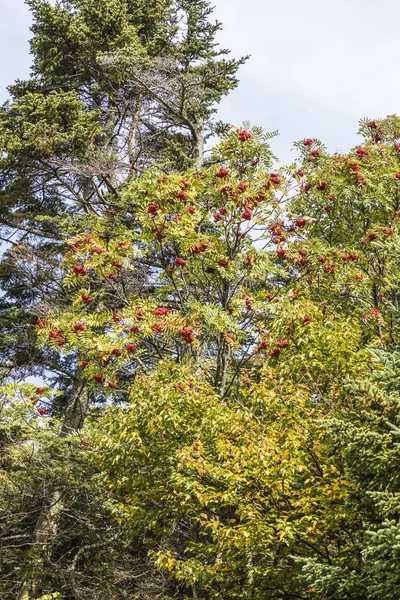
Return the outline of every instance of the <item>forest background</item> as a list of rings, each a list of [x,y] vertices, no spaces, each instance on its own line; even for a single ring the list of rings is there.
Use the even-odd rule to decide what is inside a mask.
[[[21,600],[234,598],[388,600],[399,595],[399,389],[400,119],[395,115],[359,120],[358,141],[348,152],[332,152],[312,133],[300,138],[286,164],[274,157],[270,144],[277,136],[247,122],[238,126],[218,120],[217,107],[238,85],[238,73],[250,61],[231,55],[215,44],[221,28],[205,0],[67,0],[54,4],[41,0],[28,0],[33,17],[32,70],[29,79],[14,81],[0,115],[1,175],[0,225],[4,251],[1,264],[1,368],[0,491],[1,597]]]

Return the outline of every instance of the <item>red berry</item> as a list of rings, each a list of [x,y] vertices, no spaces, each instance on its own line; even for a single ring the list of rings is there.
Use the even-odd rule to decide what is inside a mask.
[[[280,177],[276,174],[272,173],[270,176],[270,178],[271,182],[275,185],[280,185],[281,181]]]
[[[182,201],[187,199],[188,198],[188,194],[185,191],[181,190],[176,194],[177,199],[182,200]]]
[[[77,265],[73,267],[73,270],[74,274],[82,276],[86,276],[87,275],[87,271],[86,270],[83,266],[79,265]]]
[[[118,348],[115,348],[113,349],[111,354],[116,357],[120,357],[122,355],[122,351]]]
[[[269,355],[270,357],[275,358],[279,356],[280,354],[280,349],[278,348],[276,348],[270,352]]]
[[[277,344],[278,347],[281,348],[287,347],[289,344],[289,340],[285,339],[280,341]]]
[[[307,138],[303,140],[304,147],[305,146],[311,146],[313,142],[313,140],[309,138]]]
[[[178,257],[177,257],[174,262],[175,267],[181,267],[185,266],[186,262],[182,259]]]
[[[193,343],[194,339],[194,333],[193,328],[189,327],[187,327],[180,330],[179,333],[183,340],[188,344]]]
[[[326,189],[327,185],[328,184],[324,181],[322,181],[316,186],[317,188],[317,190],[322,191]]]
[[[39,408],[37,409],[39,414],[41,415],[39,416],[45,416],[49,415],[49,411],[42,408]]]
[[[97,374],[93,376],[93,378],[96,382],[101,383],[103,383],[105,381],[104,377],[98,374]]]
[[[103,253],[103,249],[99,247],[94,247],[90,249],[91,253],[100,255],[101,254]]]
[[[311,323],[312,322],[312,318],[308,315],[305,315],[303,319],[303,325],[307,325]]]
[[[81,296],[81,298],[84,303],[84,304],[88,304],[92,302],[93,300],[93,299],[90,295],[83,293]]]
[[[229,260],[225,259],[220,259],[218,262],[219,265],[224,268],[227,268],[229,264]]]
[[[295,220],[295,225],[300,228],[304,227],[307,223],[306,219],[302,218],[300,218]]]
[[[156,216],[161,209],[157,204],[150,204],[147,209],[148,214],[153,215],[151,216]]]
[[[57,339],[61,337],[62,336],[62,332],[58,332],[51,330],[49,333],[49,338],[52,339]]]
[[[135,344],[128,344],[126,347],[127,352],[130,353],[134,353],[136,351],[137,347],[137,345]]]
[[[85,360],[81,362],[81,366],[84,370],[89,364],[89,362]]]
[[[250,139],[251,139],[252,136],[248,131],[244,130],[240,130],[239,132],[238,130],[238,135],[241,142],[245,142]]]
[[[117,387],[116,383],[112,381],[108,381],[108,386],[113,389],[116,389]]]
[[[286,257],[288,253],[288,250],[281,248],[277,250],[277,256],[282,259]]]
[[[107,275],[107,278],[110,280],[114,280],[118,277],[117,276],[115,273],[111,273]]]
[[[118,269],[122,269],[123,267],[123,266],[118,260],[114,260],[116,261],[113,261],[112,266],[113,266]]]
[[[251,210],[247,209],[246,208],[242,214],[242,219],[245,220],[251,220],[253,216],[253,214]]]
[[[83,323],[79,322],[75,324],[74,327],[75,332],[81,332],[85,330],[85,325]]]
[[[131,333],[141,333],[141,331],[139,327],[135,325],[131,327],[130,330]]]
[[[165,316],[170,313],[171,313],[171,310],[169,310],[163,307],[158,307],[152,314],[155,316]]]
[[[45,390],[44,388],[38,387],[37,387],[35,391],[36,394],[39,395],[39,396],[44,394]]]
[[[187,208],[187,212],[192,215],[195,214],[196,210],[194,206],[190,206]]]
[[[360,156],[366,156],[370,153],[368,151],[360,147],[356,150],[356,154]]]
[[[225,179],[229,174],[229,170],[224,168],[220,168],[220,170],[216,173],[216,177],[217,177],[221,179]]]
[[[265,350],[269,348],[269,342],[265,340],[263,341],[262,341],[258,347],[259,350]]]

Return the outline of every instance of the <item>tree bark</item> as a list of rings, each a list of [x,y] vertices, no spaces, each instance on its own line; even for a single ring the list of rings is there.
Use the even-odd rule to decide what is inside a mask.
[[[42,595],[43,583],[43,576],[46,566],[50,562],[55,540],[57,536],[60,519],[64,508],[64,491],[60,485],[55,485],[51,491],[47,500],[41,510],[34,532],[33,548],[28,560],[27,573],[16,600],[33,600],[38,598]],[[87,414],[89,403],[89,394],[82,381],[78,381],[73,388],[59,435],[60,438],[66,438],[82,428]]]
[[[193,138],[193,157],[194,165],[196,169],[200,169],[203,165],[204,153],[204,135],[205,125],[203,119],[199,119],[196,124],[196,127],[192,130]]]

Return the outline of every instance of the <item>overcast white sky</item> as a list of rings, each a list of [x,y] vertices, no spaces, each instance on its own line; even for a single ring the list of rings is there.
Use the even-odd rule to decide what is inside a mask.
[[[346,150],[355,144],[358,119],[363,116],[377,118],[400,111],[400,80],[398,66],[400,18],[400,2],[392,0],[246,0],[214,0],[216,17],[224,23],[224,30],[220,37],[221,44],[231,50],[234,56],[252,54],[250,60],[240,73],[241,85],[221,105],[220,118],[236,125],[247,119],[269,130],[279,129],[281,135],[273,144],[274,150],[283,161],[290,161],[293,155],[290,151],[293,141],[305,137],[319,137],[333,150]],[[0,100],[6,97],[5,87],[16,78],[22,79],[28,75],[30,62],[27,41],[29,37],[29,13],[22,0],[0,0]]]

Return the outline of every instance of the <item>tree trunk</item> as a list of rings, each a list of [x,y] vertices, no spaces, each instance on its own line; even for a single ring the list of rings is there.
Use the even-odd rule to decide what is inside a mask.
[[[54,542],[57,536],[60,519],[64,508],[64,492],[61,486],[54,486],[40,513],[35,529],[33,547],[28,560],[27,573],[18,596],[16,600],[33,600],[41,597],[44,581],[44,572],[51,559]],[[89,405],[89,394],[83,383],[79,380],[73,388],[59,436],[61,438],[65,438],[82,429]]]
[[[205,128],[204,121],[205,120],[199,119],[196,124],[196,128],[192,131],[193,137],[193,157],[194,165],[196,169],[200,169],[203,165],[204,153],[204,132]]]

